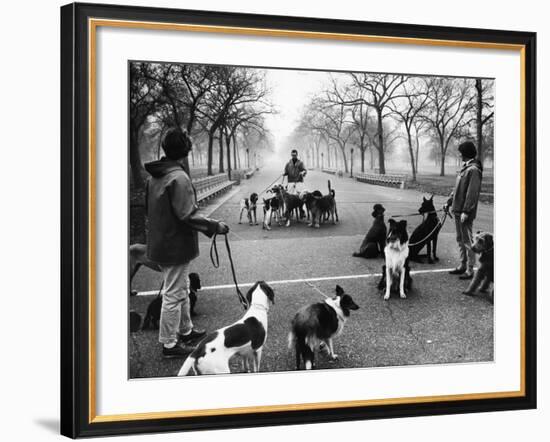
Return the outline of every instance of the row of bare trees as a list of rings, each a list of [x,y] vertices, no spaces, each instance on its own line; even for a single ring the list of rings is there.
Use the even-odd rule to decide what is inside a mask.
[[[248,152],[270,147],[270,139],[263,116],[273,111],[268,99],[269,92],[265,80],[265,71],[261,70],[237,67],[164,63],[132,62],[130,68],[130,161],[133,183],[139,189],[144,183],[142,152],[155,148],[150,141],[155,138],[157,155],[160,151],[160,143],[167,128],[176,126],[186,130],[195,139],[195,146],[204,151],[208,176],[213,174],[215,140],[218,140],[218,171],[230,173],[240,160],[237,142],[242,141]]]
[[[312,98],[304,109],[301,119],[293,133],[292,142],[304,142],[312,149],[318,168],[320,147],[324,145],[328,168],[337,150],[345,169],[348,173],[347,149],[357,148],[361,155],[361,171],[365,171],[365,156],[369,150],[373,166],[373,157],[377,157],[379,173],[386,173],[386,156],[397,138],[402,138],[406,143],[412,178],[416,180],[420,150],[427,139],[435,148],[440,161],[440,176],[445,175],[445,159],[449,151],[449,147],[464,138],[473,139],[477,144],[481,160],[492,153],[492,137],[494,109],[493,80],[438,77],[423,77],[389,74],[347,73],[343,74],[328,74],[327,86]]]

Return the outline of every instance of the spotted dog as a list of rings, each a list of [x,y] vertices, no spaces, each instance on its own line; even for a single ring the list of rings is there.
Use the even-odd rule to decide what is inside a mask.
[[[246,211],[248,220],[249,220],[249,225],[258,225],[256,216],[256,212],[258,197],[258,193],[253,193],[247,198],[243,198],[240,202],[240,209],[239,224],[241,224],[243,212]],[[252,218],[255,218],[253,223]]]
[[[242,357],[246,369],[250,369],[254,372],[259,372],[262,350],[267,337],[268,325],[268,314],[270,303],[274,303],[274,292],[270,286],[263,281],[257,281],[248,292],[246,296],[250,306],[242,318],[227,327],[221,328],[209,334],[199,343],[197,347],[187,358],[179,371],[178,376],[186,376],[192,368],[196,374],[217,374],[230,373],[229,359],[235,355]]]

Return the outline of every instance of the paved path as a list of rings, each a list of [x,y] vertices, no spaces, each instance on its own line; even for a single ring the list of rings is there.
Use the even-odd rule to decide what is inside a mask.
[[[335,343],[335,351],[341,356],[338,362],[329,362],[321,355],[319,368],[355,367],[488,361],[493,360],[493,306],[484,298],[472,298],[460,295],[467,283],[448,275],[446,269],[456,266],[456,250],[453,220],[448,220],[440,234],[438,248],[440,260],[437,264],[413,264],[414,288],[406,301],[394,296],[385,303],[375,286],[383,261],[354,258],[350,255],[359,245],[372,220],[370,213],[375,202],[386,206],[386,220],[393,215],[417,212],[423,194],[413,190],[403,190],[358,183],[353,180],[310,171],[307,178],[307,189],[327,192],[327,180],[331,178],[336,194],[340,223],[322,225],[320,229],[313,229],[302,223],[287,227],[274,225],[271,231],[262,230],[261,226],[238,225],[240,199],[252,192],[259,192],[277,177],[278,172],[262,170],[226,195],[204,208],[205,214],[228,223],[231,229],[229,236],[239,281],[246,286],[257,280],[272,281],[276,292],[276,303],[270,312],[270,328],[261,371],[293,370],[293,353],[285,347],[289,323],[296,310],[305,304],[323,299],[323,294],[332,295],[336,284],[340,284],[360,305]],[[192,270],[200,273],[204,289],[199,295],[196,324],[211,330],[235,321],[242,313],[231,285],[232,279],[222,240],[219,245],[221,267],[217,270],[212,267],[208,253],[210,240],[203,236],[200,241],[201,256],[192,263]],[[131,352],[130,377],[173,376],[182,362],[161,360],[156,331],[134,333],[130,338]],[[137,273],[132,289],[142,292],[157,290],[160,285],[160,275],[146,269]],[[474,229],[492,231],[492,206],[481,204]],[[152,296],[139,296],[130,300],[130,307],[143,314]],[[410,233],[422,217],[408,217]],[[436,207],[440,209],[446,198],[434,196]],[[261,207],[258,212],[261,224]]]

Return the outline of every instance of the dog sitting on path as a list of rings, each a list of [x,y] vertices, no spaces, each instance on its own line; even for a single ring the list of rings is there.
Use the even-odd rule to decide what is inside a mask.
[[[384,301],[389,299],[391,290],[395,280],[399,277],[399,292],[401,298],[406,298],[406,294],[405,290],[409,290],[412,285],[412,279],[410,275],[409,261],[408,259],[409,249],[408,245],[409,241],[407,230],[407,221],[403,220],[398,222],[393,219],[389,219],[389,230],[386,241],[385,251],[385,264],[382,270],[382,277],[377,287],[381,290],[385,289]]]
[[[243,358],[246,367],[251,368],[253,372],[258,372],[260,368],[262,350],[267,338],[268,322],[268,314],[270,303],[274,303],[274,293],[271,287],[263,281],[258,281],[251,287],[246,296],[250,306],[242,318],[227,327],[221,328],[209,334],[199,343],[197,347],[187,358],[179,371],[178,376],[186,376],[192,368],[196,374],[219,374],[230,373],[229,362],[230,358],[237,355]]]
[[[256,212],[258,197],[258,193],[253,193],[247,198],[243,198],[240,202],[240,207],[239,224],[241,224],[243,211],[246,211],[248,220],[249,220],[249,225],[253,225],[252,217],[254,220],[254,225],[258,225],[256,216]]]
[[[153,329],[158,329],[160,319],[162,303],[162,295],[160,292],[150,303],[147,309],[146,315],[143,322],[142,330],[147,330],[152,326]],[[197,293],[201,288],[201,281],[199,275],[196,273],[189,273],[189,286],[190,312],[191,316],[195,316],[196,314],[194,310],[197,300]]]
[[[335,297],[326,299],[322,302],[315,303],[302,308],[297,312],[292,321],[288,340],[290,349],[294,348],[296,355],[296,369],[300,371],[302,359],[306,370],[312,370],[315,364],[314,359],[315,351],[323,346],[332,360],[336,360],[339,356],[334,353],[333,339],[341,333],[346,322],[350,315],[350,311],[359,309],[359,306],[355,303],[350,295],[345,293],[341,287],[337,284]]]
[[[490,285],[494,283],[494,239],[491,233],[477,231],[472,244],[472,250],[479,255],[479,267],[476,272],[474,277],[467,289],[463,293],[467,295],[474,295],[478,288],[481,292],[486,292]]]
[[[380,204],[375,204],[373,207],[373,211],[371,214],[374,219],[374,221],[371,227],[367,233],[360,247],[359,252],[354,252],[353,257],[374,258],[384,254],[385,243],[386,241],[387,229],[384,220],[384,216],[385,208]]]
[[[421,262],[420,252],[426,245],[428,263],[432,264],[440,259],[436,256],[438,236],[441,227],[441,223],[437,215],[433,202],[433,196],[427,200],[424,196],[423,201],[418,212],[426,217],[422,222],[413,232],[409,240],[409,243],[414,245],[409,246],[409,259],[412,261]]]

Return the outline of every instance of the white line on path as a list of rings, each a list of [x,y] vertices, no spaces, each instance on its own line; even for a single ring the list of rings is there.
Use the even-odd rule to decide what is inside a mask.
[[[341,280],[351,279],[368,278],[381,276],[381,273],[371,273],[369,274],[349,275],[339,276],[321,277],[289,280],[267,281],[268,284],[273,285],[291,284],[295,283],[314,282],[320,281]],[[453,268],[442,268],[444,269],[424,270],[411,271],[411,275],[419,274],[438,273],[447,272],[453,270]],[[234,288],[234,284],[224,284],[226,285],[221,285],[202,287],[201,291],[210,290],[218,290]],[[152,291],[145,291],[136,293],[139,296],[157,295],[159,290],[154,290]],[[238,285],[241,287],[251,287],[255,282],[251,282],[249,283],[242,283]]]

